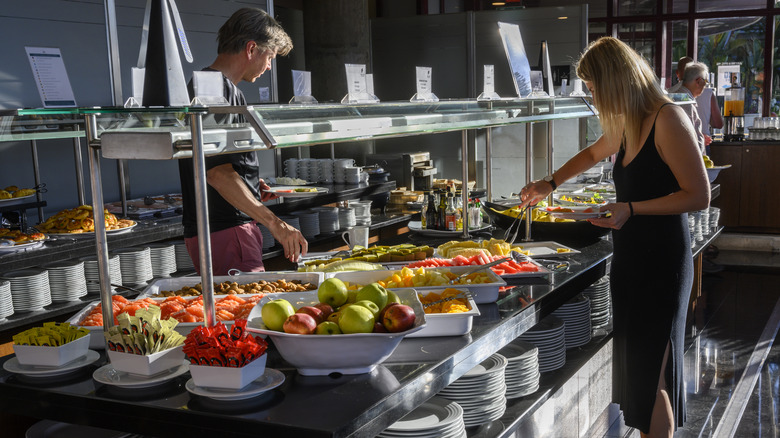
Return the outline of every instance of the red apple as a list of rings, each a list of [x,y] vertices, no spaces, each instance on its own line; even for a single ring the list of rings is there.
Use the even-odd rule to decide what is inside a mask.
[[[322,322],[327,318],[323,314],[322,310],[313,306],[301,306],[295,313],[304,313],[312,316],[317,324]]]
[[[332,306],[326,303],[321,302],[319,303],[318,303],[313,306],[321,311],[323,316],[322,317],[323,321],[327,319],[330,314],[334,312],[334,310]]]
[[[397,302],[389,302],[384,308],[380,310],[379,314],[377,316],[378,321],[383,321],[385,312],[391,307],[397,305],[401,304]]]
[[[283,332],[295,334],[313,334],[317,326],[315,319],[311,315],[304,313],[295,313],[286,319],[283,325]]]
[[[385,333],[389,332],[387,330],[381,322],[377,321],[375,324],[373,331],[373,333]]]
[[[386,310],[382,319],[382,323],[388,332],[395,333],[401,332],[409,329],[414,325],[416,316],[413,309],[409,306],[401,304],[390,307]]]

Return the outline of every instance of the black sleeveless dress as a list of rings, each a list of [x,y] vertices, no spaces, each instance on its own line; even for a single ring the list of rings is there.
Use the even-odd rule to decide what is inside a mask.
[[[639,215],[629,218],[620,230],[613,230],[614,251],[610,274],[614,313],[613,400],[622,407],[626,425],[648,432],[666,345],[670,343],[670,352],[665,373],[667,385],[677,428],[684,423],[685,417],[683,367],[684,337],[687,308],[693,281],[693,264],[687,214],[673,215]],[[662,197],[679,190],[679,185],[671,170],[662,160],[656,148],[654,139],[655,121],[644,145],[634,159],[624,167],[624,148],[619,151],[613,171],[617,202],[640,201]]]

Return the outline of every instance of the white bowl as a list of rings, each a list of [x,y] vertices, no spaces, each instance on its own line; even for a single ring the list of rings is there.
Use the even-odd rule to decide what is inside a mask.
[[[479,316],[480,312],[475,302],[472,298],[467,299],[471,311],[458,313],[426,313],[426,326],[421,330],[408,335],[410,337],[428,337],[451,336],[457,336],[466,334],[471,331],[474,316]],[[428,289],[417,289],[417,293],[424,297],[433,292],[441,292]]]
[[[506,286],[507,282],[489,269],[480,272],[485,272],[491,281],[488,283],[433,286],[425,286],[423,289],[441,291],[450,287],[463,288],[468,289],[472,294],[474,301],[479,304],[495,302],[498,299],[500,287]],[[330,273],[326,273],[326,276],[335,277],[347,282],[360,284],[364,285],[384,279],[402,271],[400,270],[381,270],[377,271],[353,271]],[[426,270],[440,270],[449,271],[457,275],[469,269],[473,268],[473,266],[455,266],[444,268],[426,268]],[[397,293],[400,289],[391,289]]]
[[[731,167],[731,163],[727,165],[721,166],[715,166],[710,168],[706,168],[708,175],[710,183],[714,182],[719,174],[721,170],[726,169]]]
[[[69,363],[86,355],[89,348],[89,335],[87,335],[65,344],[57,347],[47,346],[13,345],[13,348],[19,363],[23,365],[38,366],[60,366]]]
[[[181,365],[185,357],[181,346],[176,347],[149,355],[139,355],[131,353],[107,350],[111,364],[114,369],[134,375],[147,376],[152,376],[162,372]]]
[[[402,303],[410,306],[414,309],[416,317],[414,326],[407,331],[396,333],[370,333],[327,335],[310,335],[290,334],[266,329],[262,321],[261,306],[272,299],[283,298],[289,301],[295,309],[308,305],[312,305],[318,302],[316,291],[266,295],[250,313],[247,326],[248,331],[266,335],[272,339],[274,345],[284,359],[296,368],[300,374],[308,376],[327,375],[332,373],[349,374],[359,374],[371,372],[380,363],[391,355],[405,335],[421,330],[426,325],[426,316],[414,289],[404,289],[397,292]]]
[[[203,365],[194,365],[190,364],[189,369],[191,375],[196,386],[206,388],[224,389],[233,390],[240,390],[264,374],[267,360],[267,354],[264,354],[240,368],[232,367],[211,366]]]

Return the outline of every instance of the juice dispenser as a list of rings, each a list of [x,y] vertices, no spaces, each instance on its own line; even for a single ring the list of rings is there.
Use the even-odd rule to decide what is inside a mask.
[[[723,141],[740,141],[744,140],[744,98],[745,88],[738,86],[733,86],[725,90],[724,107],[724,120]]]

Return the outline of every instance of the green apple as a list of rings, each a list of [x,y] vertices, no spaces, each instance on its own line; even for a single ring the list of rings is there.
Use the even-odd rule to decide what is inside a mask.
[[[375,319],[372,312],[363,306],[354,305],[339,311],[342,314],[338,324],[342,332],[346,334],[357,333],[370,333],[373,331],[375,323]]]
[[[379,309],[381,309],[385,307],[388,301],[388,293],[386,289],[377,283],[372,283],[362,287],[357,293],[356,301],[368,300],[374,302]]]
[[[261,316],[264,324],[269,330],[282,331],[285,320],[291,315],[295,314],[295,310],[291,304],[287,300],[281,299],[276,299],[265,303],[261,309]]]
[[[391,303],[396,303],[401,304],[401,300],[400,299],[396,293],[390,290],[387,290],[388,298],[388,304]]]
[[[372,301],[366,300],[360,300],[362,301],[358,301],[353,305],[362,306],[368,308],[372,313],[376,320],[381,309]]]
[[[317,325],[315,332],[315,334],[320,335],[329,335],[342,334],[338,324],[335,322],[329,321],[325,321]]]
[[[343,281],[337,278],[328,278],[321,283],[318,289],[317,295],[320,302],[328,304],[335,308],[342,305],[347,302],[348,294],[347,288]]]
[[[349,290],[348,293],[348,297],[346,303],[353,303],[357,301],[357,299],[356,299],[358,291],[356,290]]]

